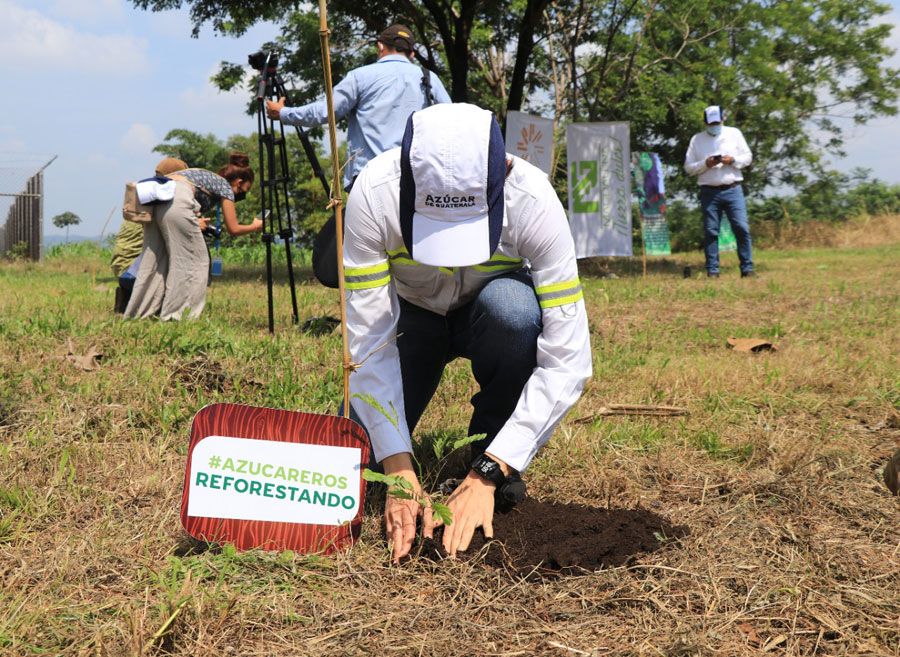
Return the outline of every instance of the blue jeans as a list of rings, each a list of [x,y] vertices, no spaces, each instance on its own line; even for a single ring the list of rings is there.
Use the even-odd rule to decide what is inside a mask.
[[[722,189],[700,186],[700,200],[704,223],[706,268],[708,273],[719,273],[719,263],[718,235],[723,212],[727,215],[737,242],[737,248],[741,273],[747,273],[753,271],[751,239],[745,200],[742,188],[740,184],[730,188]]]
[[[537,340],[542,330],[541,311],[529,276],[518,272],[492,279],[471,302],[443,316],[432,312],[401,299],[397,343],[399,354],[407,425],[411,434],[436,391],[445,366],[457,357],[469,358],[479,390],[471,399],[473,411],[467,435],[484,433],[487,437],[472,444],[473,453],[483,452],[513,413],[523,389],[536,365]],[[350,413],[354,420],[359,421],[355,413]]]

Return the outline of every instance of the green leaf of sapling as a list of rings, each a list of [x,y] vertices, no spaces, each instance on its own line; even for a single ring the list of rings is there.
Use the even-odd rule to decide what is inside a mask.
[[[444,524],[448,526],[452,524],[453,520],[452,512],[450,511],[449,507],[441,503],[436,502],[432,502],[432,511],[434,515],[441,520]]]

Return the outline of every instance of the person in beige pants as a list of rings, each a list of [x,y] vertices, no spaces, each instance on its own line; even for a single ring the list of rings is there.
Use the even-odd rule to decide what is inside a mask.
[[[176,181],[176,192],[173,200],[153,206],[152,221],[145,225],[142,259],[130,301],[124,313],[125,318],[144,318],[158,315],[161,320],[180,320],[186,316],[191,319],[199,317],[205,305],[209,268],[209,256],[202,230],[206,221],[202,217],[220,203],[225,226],[231,235],[240,235],[261,230],[262,222],[259,218],[246,225],[238,224],[235,203],[243,199],[253,182],[253,173],[246,154],[233,153],[228,164],[216,174],[202,169],[186,169],[169,176]]]

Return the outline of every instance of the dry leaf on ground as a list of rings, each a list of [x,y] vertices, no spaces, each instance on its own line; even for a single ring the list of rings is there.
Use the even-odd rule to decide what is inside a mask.
[[[746,352],[752,352],[757,353],[763,351],[777,351],[777,346],[769,341],[755,338],[739,338],[729,337],[727,340],[728,345],[732,347],[735,351]]]
[[[98,349],[96,345],[90,346],[84,355],[80,355],[76,354],[71,338],[67,340],[67,352],[66,359],[76,367],[84,371],[94,371],[99,369],[100,365],[100,361],[104,355]]]

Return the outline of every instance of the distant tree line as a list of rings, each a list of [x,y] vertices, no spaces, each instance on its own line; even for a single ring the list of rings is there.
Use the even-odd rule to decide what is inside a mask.
[[[857,169],[850,173],[829,172],[793,193],[783,194],[773,194],[755,199],[748,199],[748,208],[751,224],[758,227],[765,224],[780,225],[795,224],[812,221],[836,224],[860,217],[900,214],[900,184],[888,184],[872,177],[871,170]],[[667,215],[671,236],[673,251],[688,251],[702,248],[703,233],[696,204],[684,199],[678,199],[668,205]]]
[[[729,122],[742,128],[756,157],[747,182],[753,193],[772,187],[801,189],[827,173],[826,156],[840,156],[846,128],[897,112],[900,72],[887,66],[891,25],[880,20],[892,7],[877,0],[421,0],[329,0],[334,78],[339,81],[349,69],[376,58],[370,38],[391,22],[406,22],[419,33],[419,59],[443,78],[454,100],[473,102],[496,111],[502,120],[508,110],[526,110],[554,117],[561,132],[567,122],[625,120],[631,123],[633,148],[659,152],[664,162],[681,164],[689,137],[701,127],[701,109],[712,102],[726,107]],[[313,3],[290,0],[131,0],[135,6],[156,11],[189,6],[195,34],[207,23],[218,33],[238,36],[258,21],[275,21],[282,29],[275,43],[264,45],[282,51],[281,69],[302,103],[322,94],[317,8]],[[256,87],[247,77],[243,52],[234,63],[223,62],[214,80],[223,90],[246,84],[249,101]],[[675,167],[669,187],[675,192],[689,190],[692,183]],[[565,158],[561,156],[555,182],[565,178]]]

